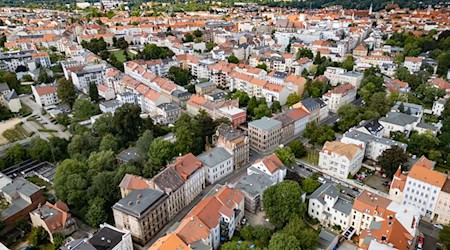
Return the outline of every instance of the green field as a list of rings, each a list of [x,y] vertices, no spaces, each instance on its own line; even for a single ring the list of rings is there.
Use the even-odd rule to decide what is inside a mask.
[[[125,54],[124,50],[119,50],[111,52],[111,53],[115,55],[118,61],[122,62],[122,63],[126,61],[125,55],[124,52]]]

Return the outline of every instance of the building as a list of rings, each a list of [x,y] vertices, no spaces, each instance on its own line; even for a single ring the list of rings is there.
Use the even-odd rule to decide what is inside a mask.
[[[262,172],[267,175],[269,176],[270,180],[276,183],[279,183],[283,181],[286,175],[287,171],[287,169],[278,157],[273,153],[273,154],[266,156],[263,158],[259,160],[255,161],[255,162],[251,167],[246,170],[249,175],[253,173],[258,173]],[[256,169],[257,171],[254,170]]]
[[[417,104],[403,102],[397,101],[391,109],[391,112],[398,112],[410,115],[416,117],[420,120],[421,120],[423,116],[424,110],[422,106]]]
[[[329,113],[329,109],[328,106],[322,99],[318,98],[307,98],[303,100],[302,100],[298,103],[293,105],[293,108],[300,108],[304,110],[309,113],[309,122],[314,122],[318,123],[328,117]]]
[[[340,141],[349,144],[353,144],[362,146],[364,150],[365,157],[372,160],[377,161],[384,151],[395,146],[401,147],[405,152],[408,144],[389,139],[375,136],[371,134],[364,133],[355,129],[351,129],[345,133]]]
[[[414,116],[398,112],[389,112],[386,116],[379,119],[379,123],[384,127],[384,132],[383,136],[387,138],[389,138],[393,132],[399,132],[406,136],[407,137],[409,137],[410,133],[419,122],[419,118],[418,118]]]
[[[244,166],[249,163],[250,146],[249,139],[246,133],[241,130],[234,128],[230,124],[223,123],[217,128],[216,133],[213,137],[213,142],[217,147],[222,147],[228,151],[233,157],[234,168],[237,169]]]
[[[58,97],[57,90],[58,89],[54,86],[49,85],[45,86],[39,86],[33,85],[31,86],[33,95],[36,102],[38,104],[41,106],[48,106],[58,104],[60,101]]]
[[[197,156],[198,159],[202,162],[205,167],[205,171],[206,181],[211,184],[215,183],[223,178],[233,172],[233,156],[224,148],[220,147],[216,147],[212,149]]]
[[[235,107],[231,107],[230,106],[226,107],[220,108],[216,110],[216,116],[215,114],[216,119],[219,118],[223,117],[228,119],[234,127],[237,127],[242,124],[246,122],[247,114],[245,110]]]
[[[10,111],[14,113],[18,113],[21,109],[22,108],[20,100],[15,90],[13,90],[1,96],[0,95],[0,99],[2,99],[1,103],[3,103],[5,107],[9,109]]]
[[[177,234],[174,233],[170,233],[160,238],[151,246],[150,246],[149,250],[162,250],[167,249],[192,250],[192,248],[185,243],[179,238]]]
[[[268,117],[264,117],[262,118],[248,123],[248,131],[250,142],[250,147],[255,150],[262,153],[268,152],[274,149],[279,146],[281,142],[282,128],[282,122],[276,120]]]
[[[216,85],[212,82],[205,82],[203,83],[199,83],[195,85],[195,90],[196,94],[201,95],[212,93],[216,91],[217,89]]]
[[[95,84],[96,86],[104,84],[104,78],[106,78],[105,73],[105,64],[96,64],[94,65],[90,65],[82,67],[74,68],[69,69],[70,73],[70,77],[76,89],[86,94],[90,93],[89,92],[89,88],[90,84]]]
[[[380,124],[378,120],[374,119],[371,120],[363,121],[360,124],[354,128],[357,130],[366,134],[369,134],[378,137],[382,137],[384,134],[384,127]]]
[[[244,194],[245,198],[245,209],[252,213],[257,213],[261,210],[262,206],[262,197],[265,190],[269,187],[276,184],[276,182],[272,181],[269,175],[266,174],[261,171],[257,174],[254,168],[253,173],[242,176],[233,186],[238,189]]]
[[[362,147],[354,144],[348,144],[341,142],[336,141],[332,142],[327,141],[324,145],[322,149],[319,154],[319,167],[326,171],[331,175],[342,179],[346,179],[350,175],[355,175],[360,168],[364,157],[364,151]]]
[[[437,222],[436,223],[444,225],[448,225],[450,221],[450,180],[447,178],[443,187],[442,188],[437,201],[434,213],[435,215],[433,219]]]
[[[11,72],[16,72],[16,69],[20,66],[27,68],[29,63],[33,62],[32,54],[36,51],[32,50],[18,50],[20,51],[2,52],[0,54],[0,63],[3,69],[7,70]]]
[[[432,108],[432,114],[436,116],[441,116],[445,108],[445,104],[448,100],[443,98],[439,98],[441,99],[434,101]]]
[[[150,184],[148,180],[142,177],[129,174],[125,174],[119,185],[121,193],[121,197],[123,198],[125,197],[133,191],[135,190],[148,189],[150,188]]]
[[[163,103],[157,106],[156,105],[156,110],[157,116],[153,119],[157,122],[155,123],[164,124],[174,124],[182,114],[181,108],[177,105],[173,103]]]
[[[329,81],[332,86],[336,86],[339,84],[350,84],[356,88],[357,89],[358,89],[360,85],[364,75],[361,73],[356,72],[348,71],[346,69],[335,67],[327,67],[326,72],[325,70],[324,75]]]
[[[111,100],[115,98],[115,94],[114,89],[109,87],[105,85],[98,85],[97,87],[99,96],[105,99],[106,101]]]
[[[342,229],[346,229],[349,225],[350,221],[350,214],[353,206],[352,202],[345,198],[341,197],[340,192],[336,185],[332,183],[324,183],[309,196],[308,207],[308,215],[312,218],[319,220],[322,225],[329,226],[338,226]]]
[[[356,89],[353,85],[348,83],[349,84],[342,85],[326,93],[322,96],[323,101],[326,103],[330,111],[335,112],[337,112],[340,107],[346,104],[350,103],[356,99]]]
[[[418,57],[405,57],[404,63],[404,67],[408,69],[411,74],[413,74],[419,72],[421,69],[423,59]]]
[[[100,225],[100,228],[92,237],[84,239],[76,239],[67,243],[66,245],[61,247],[61,250],[119,250],[134,250],[131,234],[128,230],[123,229],[119,229],[106,223]]]
[[[164,226],[169,220],[167,204],[167,195],[162,191],[151,189],[143,189],[141,190],[134,190],[125,197],[118,201],[112,208],[116,227],[130,231],[134,242],[144,245]]]
[[[59,201],[54,204],[47,202],[44,205],[40,206],[34,211],[30,212],[30,216],[33,227],[37,227],[41,226],[48,232],[51,242],[54,243],[54,238],[53,238],[55,234],[69,235],[75,231],[77,227],[75,219],[71,217],[68,206],[62,201]]]
[[[99,107],[103,114],[104,113],[115,113],[116,110],[124,104],[120,101],[116,99],[112,99],[114,100],[104,101],[99,103]]]
[[[293,109],[287,112],[287,116],[289,116],[294,122],[294,136],[296,136],[302,133],[306,128],[306,124],[308,123],[309,119],[309,113],[303,109],[299,108],[295,108],[297,109]]]

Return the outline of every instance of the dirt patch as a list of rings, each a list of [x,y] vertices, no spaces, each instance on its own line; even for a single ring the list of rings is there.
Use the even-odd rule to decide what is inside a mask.
[[[0,123],[0,145],[6,144],[9,142],[3,135],[3,134],[6,130],[14,128],[16,124],[20,123],[21,119],[17,118],[12,118],[14,119],[10,119],[4,122]]]

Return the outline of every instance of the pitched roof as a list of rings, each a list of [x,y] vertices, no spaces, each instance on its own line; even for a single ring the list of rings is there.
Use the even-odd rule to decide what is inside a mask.
[[[350,160],[351,160],[355,157],[358,152],[362,150],[361,147],[353,144],[349,144],[337,141],[327,141],[324,145],[323,149],[320,151],[323,152],[327,151],[329,155],[330,154],[333,153],[338,155],[343,156]]]
[[[203,163],[196,157],[191,153],[176,158],[174,163],[173,163],[168,166],[173,166],[180,176],[185,180],[187,180],[192,174],[203,166]]]
[[[56,93],[57,91],[56,87],[52,86],[45,86],[41,87],[36,87],[36,91],[39,96],[43,96],[44,95]]]
[[[182,241],[178,235],[174,233],[171,233],[158,239],[149,249],[150,250],[190,250],[191,248]]]
[[[422,156],[421,160],[417,163],[413,165],[408,175],[408,178],[412,178],[429,184],[435,186],[442,188],[445,183],[447,179],[447,175],[444,174],[437,171],[432,170],[432,168],[429,168],[430,164],[429,160],[423,157]]]
[[[284,165],[278,157],[273,153],[274,154],[272,154],[261,159],[255,162],[255,164],[262,163],[272,174],[279,169],[284,168]]]
[[[362,213],[367,213],[373,215],[377,212],[377,216],[385,218],[390,214],[393,215],[395,214],[387,209],[389,205],[390,205],[392,201],[379,195],[370,192],[366,190],[364,190],[355,200],[353,205],[353,209],[358,211]]]
[[[292,119],[296,121],[297,121],[309,115],[309,113],[303,109],[299,108],[295,109],[294,109],[288,112],[287,115]]]
[[[149,188],[148,182],[143,178],[142,177],[129,174],[126,174],[123,178],[119,185],[120,188],[134,190],[144,189]]]

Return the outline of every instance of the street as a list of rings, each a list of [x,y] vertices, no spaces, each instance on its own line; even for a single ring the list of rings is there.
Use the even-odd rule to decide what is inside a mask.
[[[419,223],[418,229],[420,233],[422,233],[424,237],[424,244],[423,249],[428,250],[433,250],[437,249],[437,245],[439,237],[439,233],[440,229],[436,228],[433,224],[423,219],[421,219]]]

